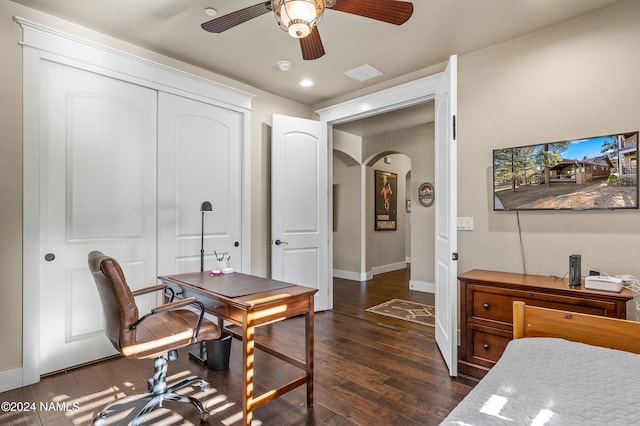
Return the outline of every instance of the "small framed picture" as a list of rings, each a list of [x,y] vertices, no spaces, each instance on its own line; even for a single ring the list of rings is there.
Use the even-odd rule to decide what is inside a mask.
[[[375,170],[375,231],[392,231],[397,229],[397,174],[379,170]]]

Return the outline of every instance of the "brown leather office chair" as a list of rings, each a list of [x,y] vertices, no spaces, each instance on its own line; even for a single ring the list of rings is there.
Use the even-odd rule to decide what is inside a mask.
[[[102,304],[106,327],[105,332],[108,338],[116,349],[127,358],[140,359],[154,358],[154,376],[148,380],[149,393],[127,397],[113,402],[105,407],[94,419],[94,425],[104,424],[109,411],[119,406],[149,401],[136,415],[132,424],[137,425],[141,423],[145,415],[154,409],[163,405],[163,401],[189,402],[197,408],[201,419],[206,421],[209,416],[202,403],[196,398],[175,393],[176,390],[188,385],[197,384],[204,390],[209,388],[209,383],[198,377],[192,376],[168,388],[166,383],[167,359],[175,360],[179,349],[201,341],[220,338],[221,330],[216,324],[204,319],[204,306],[193,297],[161,305],[152,309],[150,313],[140,317],[134,296],[166,289],[166,284],[152,286],[131,292],[118,261],[98,251],[92,251],[88,256],[89,268],[96,283]],[[188,309],[179,309],[192,304],[200,310],[199,314]]]

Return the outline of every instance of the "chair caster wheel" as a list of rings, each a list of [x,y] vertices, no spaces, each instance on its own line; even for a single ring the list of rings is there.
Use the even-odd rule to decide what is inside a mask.
[[[108,415],[104,412],[101,412],[94,418],[92,423],[93,425],[94,426],[101,426],[105,425],[106,421],[106,416]]]
[[[209,420],[210,418],[210,414],[209,412],[205,412],[200,415],[200,420],[205,422]]]
[[[200,387],[202,391],[205,391],[210,389],[210,384],[208,382],[204,382],[204,381],[200,383]]]

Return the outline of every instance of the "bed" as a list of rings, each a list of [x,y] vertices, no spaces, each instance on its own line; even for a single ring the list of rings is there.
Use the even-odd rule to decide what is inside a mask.
[[[640,334],[640,323],[631,321],[528,306],[521,302],[514,302],[514,337],[498,362],[441,424],[448,425],[640,425]]]

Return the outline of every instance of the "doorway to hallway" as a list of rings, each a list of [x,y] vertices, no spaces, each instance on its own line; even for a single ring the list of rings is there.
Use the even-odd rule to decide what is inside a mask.
[[[405,268],[414,259],[418,259],[418,263],[414,263],[407,280],[407,285],[409,289],[434,292],[434,236],[435,224],[434,209],[419,206],[417,200],[418,186],[424,181],[434,182],[434,149],[433,102],[427,102],[419,105],[357,121],[338,125],[333,127],[333,160],[332,165],[333,187],[333,267],[334,277],[364,282],[377,274]],[[397,183],[395,198],[396,225],[393,230],[375,231],[375,171],[392,172]],[[421,235],[419,239],[411,237],[416,235]]]

